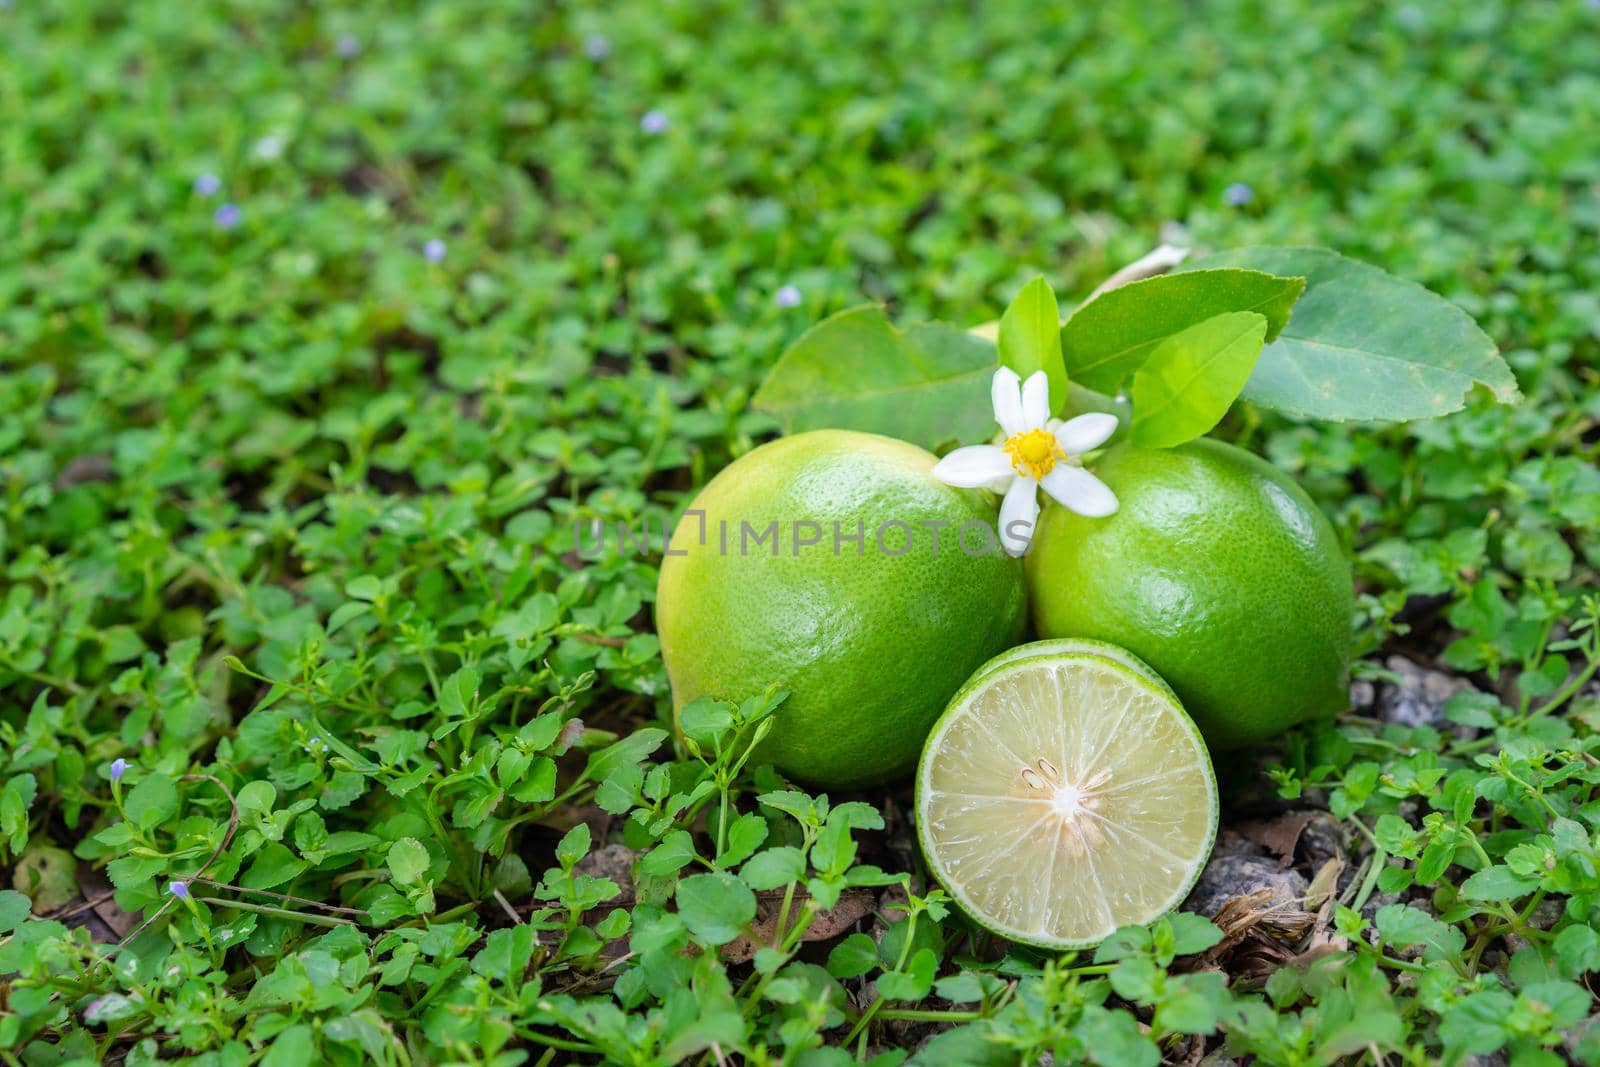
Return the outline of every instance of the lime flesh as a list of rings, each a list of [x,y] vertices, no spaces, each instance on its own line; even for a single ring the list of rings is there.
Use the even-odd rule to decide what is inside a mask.
[[[1209,756],[1196,727],[1169,691],[1140,672],[1103,655],[1075,651],[1021,655],[1014,649],[1011,661],[981,669],[952,702],[930,735],[917,771],[916,798],[917,827],[931,871],[978,924],[1009,939],[1051,949],[1080,948],[1099,943],[1120,926],[1150,922],[1182,902],[1197,878],[1214,844],[1218,812],[1217,788]]]

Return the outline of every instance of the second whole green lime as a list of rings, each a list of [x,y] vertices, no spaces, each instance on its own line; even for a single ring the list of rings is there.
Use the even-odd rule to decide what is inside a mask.
[[[1003,556],[995,543],[996,502],[987,492],[950,487],[931,476],[936,457],[914,445],[875,435],[827,429],[781,438],[738,458],[704,487],[675,528],[660,574],[656,606],[657,627],[677,709],[699,696],[738,700],[777,685],[791,694],[777,712],[761,756],[801,783],[826,788],[856,787],[889,781],[911,773],[929,728],[974,669],[1018,640],[1027,621],[1022,561]]]
[[[1302,721],[1333,715],[1347,707],[1353,597],[1349,565],[1329,522],[1291,478],[1258,457],[1225,443],[1203,439],[1173,449],[1111,448],[1093,470],[1117,495],[1120,510],[1108,518],[1090,520],[1055,505],[1045,508],[1026,563],[1034,624],[1041,638],[1093,638],[1123,646],[1155,669],[1175,690],[1213,748],[1227,749],[1258,742]]]

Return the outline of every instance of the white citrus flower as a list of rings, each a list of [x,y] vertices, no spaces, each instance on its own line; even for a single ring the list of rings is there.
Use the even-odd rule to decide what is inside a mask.
[[[1079,514],[1095,518],[1110,516],[1118,509],[1116,497],[1104,483],[1081,466],[1080,455],[1101,446],[1115,431],[1119,422],[1113,414],[1089,413],[1064,421],[1050,418],[1047,375],[1040,370],[1023,382],[1013,370],[1001,366],[992,381],[992,400],[996,419],[1007,438],[1001,445],[981,445],[958,448],[938,462],[932,473],[943,482],[960,487],[985,487],[1004,494],[999,521],[1001,546],[1010,556],[1023,556],[1031,541],[1039,509],[1037,490],[1041,488],[1062,505]]]

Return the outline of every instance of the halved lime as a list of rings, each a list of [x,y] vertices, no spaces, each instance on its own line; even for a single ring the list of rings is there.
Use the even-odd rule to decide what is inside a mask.
[[[1130,665],[1096,652],[1045,650],[1035,656],[1024,646],[981,668],[955,697],[927,739],[916,778],[917,825],[925,855],[934,875],[978,924],[1010,939],[1052,949],[1082,948],[1098,943],[1122,925],[1149,923],[1184,900],[1213,849],[1218,817],[1217,789],[1209,754],[1195,725],[1163,684]]]

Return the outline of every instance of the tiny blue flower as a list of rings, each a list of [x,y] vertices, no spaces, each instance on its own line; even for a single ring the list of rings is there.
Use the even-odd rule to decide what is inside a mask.
[[[126,759],[122,758],[117,758],[110,764],[109,771],[110,778],[114,782],[119,782],[125,773],[128,765]]]
[[[659,134],[665,132],[669,125],[669,118],[663,111],[656,109],[651,109],[644,114],[640,121],[640,128],[647,134]]]
[[[774,301],[779,308],[792,308],[798,306],[802,301],[802,294],[798,287],[792,284],[786,284],[776,291],[774,295]]]
[[[611,44],[608,38],[602,34],[596,33],[588,36],[584,42],[584,51],[586,56],[593,61],[599,62],[609,57],[611,53]]]
[[[424,258],[430,263],[440,263],[444,258],[447,251],[447,244],[439,238],[432,238],[425,243],[423,249]]]
[[[178,880],[169,881],[168,890],[174,897],[181,899],[189,899],[190,895],[189,885],[186,881]]]
[[[233,228],[238,225],[242,217],[241,209],[235,203],[230,202],[219,205],[214,214],[214,221],[217,226],[225,230]]]
[[[196,177],[193,184],[193,192],[200,197],[210,197],[219,192],[222,184],[220,178],[214,174],[207,172]]]
[[[1222,195],[1223,202],[1230,206],[1239,207],[1249,204],[1253,199],[1253,189],[1247,184],[1239,182],[1228,185]]]
[[[359,55],[362,49],[361,41],[352,33],[343,33],[338,36],[335,43],[336,54],[342,59],[352,59]]]

